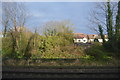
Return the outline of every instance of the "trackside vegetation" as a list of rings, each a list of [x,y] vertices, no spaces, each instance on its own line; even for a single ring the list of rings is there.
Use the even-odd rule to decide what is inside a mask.
[[[25,26],[26,14],[25,12],[22,13],[22,11],[27,11],[23,7],[19,6],[21,5],[16,3],[11,5],[4,4],[3,6],[5,6],[3,10],[4,15],[3,16],[3,20],[4,24],[2,41],[2,53],[3,65],[22,66],[120,66],[119,62],[120,62],[120,13],[120,0],[117,5],[118,5],[118,7],[115,19],[117,21],[113,21],[112,17],[114,15],[112,14],[110,2],[106,2],[107,6],[107,12],[106,10],[107,15],[107,19],[106,23],[109,24],[106,26],[107,30],[106,32],[109,40],[106,42],[104,39],[104,32],[102,24],[98,24],[98,28],[99,34],[103,40],[103,43],[95,42],[89,47],[80,45],[75,45],[73,40],[74,38],[74,30],[71,23],[68,21],[50,21],[43,26],[42,30],[40,35],[38,30],[31,31],[26,27]],[[116,25],[113,26],[112,22],[115,22]],[[15,11],[15,13],[10,13],[11,11]],[[16,9],[12,7],[16,6],[17,6]]]

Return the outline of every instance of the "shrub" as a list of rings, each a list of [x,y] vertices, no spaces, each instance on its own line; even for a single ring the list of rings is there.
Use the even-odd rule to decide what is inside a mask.
[[[105,51],[104,47],[98,43],[95,43],[94,45],[89,48],[85,50],[86,54],[94,57],[94,59],[98,60],[102,60],[106,59],[106,55],[107,57],[109,53]]]
[[[41,58],[77,58],[81,56],[82,54],[83,56],[83,51],[81,47],[76,47],[75,49],[75,45],[74,47],[72,42],[71,44],[71,41],[66,39],[64,36],[48,36],[46,37],[41,37],[41,41],[42,40],[39,45],[39,54],[41,54]]]
[[[84,55],[86,56],[81,56],[81,59],[93,60],[94,58],[95,57],[88,55]]]
[[[12,46],[11,48],[12,45],[11,38],[7,38],[9,37],[5,38],[2,38],[2,55],[3,59],[5,57],[12,57]]]
[[[120,45],[119,47],[120,42],[119,41],[117,42],[112,43],[109,41],[107,42],[105,42],[103,46],[104,46],[105,50],[110,53],[111,51],[111,56],[116,57],[114,58],[119,58],[120,56],[119,52],[120,54]]]
[[[56,47],[49,50],[43,53],[42,52],[41,58],[79,58],[84,55],[84,54],[81,48],[80,47],[74,48],[74,46],[72,45],[68,46],[64,46],[60,47],[61,46],[56,46]]]

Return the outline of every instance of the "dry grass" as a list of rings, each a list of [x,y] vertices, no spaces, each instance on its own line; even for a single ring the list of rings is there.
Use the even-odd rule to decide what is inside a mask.
[[[120,60],[113,59],[108,61],[96,61],[84,59],[80,59],[70,60],[56,60],[58,59],[54,60],[50,59],[51,60],[47,59],[49,60],[34,60],[36,61],[29,60],[25,61],[27,60],[14,60],[10,59],[10,60],[3,61],[3,65],[7,65],[5,66],[9,65],[16,66],[120,66],[119,62],[120,64]]]

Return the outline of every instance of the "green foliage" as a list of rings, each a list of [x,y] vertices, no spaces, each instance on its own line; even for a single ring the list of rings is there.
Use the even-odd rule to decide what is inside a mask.
[[[115,30],[115,34],[116,42],[120,37],[120,0],[118,3],[118,11],[116,17],[116,23]]]
[[[101,39],[102,37],[104,44],[103,42],[103,47],[104,47],[106,51],[113,52],[114,57],[115,56],[119,56],[120,54],[119,55],[120,51],[120,47],[119,49],[120,45],[119,46],[120,42],[120,38],[119,40],[120,36],[120,1],[119,1],[117,6],[118,6],[117,14],[116,17],[116,21],[114,21],[114,17],[113,19],[114,14],[113,16],[114,10],[113,11],[111,7],[113,7],[110,2],[109,0],[107,3],[106,1],[106,6],[107,4],[106,9],[108,11],[105,12],[106,16],[105,19],[106,17],[106,30],[107,28],[106,32],[107,30],[108,40],[109,38],[108,42],[104,42],[103,31],[101,27],[101,25],[98,26],[99,32],[101,36]],[[114,28],[114,22],[116,23]],[[100,24],[102,23],[98,23]]]
[[[120,44],[119,46],[120,42],[120,0],[118,3],[118,9],[116,17],[116,21],[115,30],[114,29],[115,32],[112,31],[112,27],[113,28],[111,19],[112,15],[110,9],[109,10],[110,6],[110,3],[108,3],[108,25],[109,23],[108,27],[109,27],[107,32],[110,33],[108,35],[109,41],[107,42],[103,45],[105,49],[114,53],[113,56],[117,56],[116,57],[120,56],[119,52],[120,54]],[[113,37],[113,35],[114,35],[114,36]]]
[[[28,59],[29,57],[30,59],[32,47],[33,45],[31,47],[31,41],[33,38],[33,34],[29,39],[27,45],[25,49],[24,57]]]
[[[119,52],[120,54],[120,0],[118,3],[118,9],[116,17],[116,22],[115,29],[114,42],[115,47],[112,48],[114,48],[114,52],[115,52],[117,57],[119,58],[120,56]]]
[[[91,56],[94,57],[95,60],[102,60],[107,59],[108,56],[109,58],[110,54],[110,53],[105,50],[103,46],[98,43],[95,43],[94,45],[89,48],[85,50],[86,54]]]
[[[65,22],[65,24],[62,22],[50,22],[52,23],[47,23],[45,27],[44,28],[44,32],[43,32],[45,36],[40,36],[39,50],[39,54],[41,54],[41,57],[44,58],[61,58],[74,57],[74,55],[70,53],[69,49],[70,47],[73,43],[73,32],[70,28],[70,26],[69,28]],[[65,50],[62,49],[65,48],[67,49],[66,50],[64,49]],[[66,46],[70,46],[68,47],[66,48]]]
[[[52,29],[53,28],[49,29],[48,27],[47,32],[48,30],[50,31],[54,30],[56,33],[51,34],[51,31],[49,36],[49,33],[45,34],[48,36],[40,36],[35,30],[35,33],[34,34],[29,31],[28,30],[23,28],[23,30],[17,32],[17,34],[13,34],[15,33],[15,31],[11,32],[7,32],[7,35],[4,40],[3,44],[4,46],[2,50],[3,50],[4,57],[17,58],[24,58],[28,59],[39,58],[42,56],[43,57],[55,58],[56,57],[71,57],[74,55],[69,53],[72,51],[69,51],[69,47],[65,48],[67,49],[63,51],[63,48],[61,47],[67,46],[71,46],[69,45],[73,44],[73,36],[72,32],[73,32],[70,28],[65,26],[65,24],[62,24],[62,26],[60,22],[59,26],[60,24],[61,26],[56,27]],[[7,43],[8,38],[9,40]],[[13,51],[14,49],[14,53]],[[10,47],[12,48],[9,48]],[[8,48],[10,49],[7,49]],[[52,55],[53,54],[55,55]]]
[[[110,41],[106,42],[105,42],[103,46],[104,46],[104,48],[108,51],[112,51],[113,53],[112,45]]]
[[[6,38],[2,38],[2,57],[11,57],[12,55],[12,46],[11,48],[12,45],[11,38],[7,37]]]
[[[79,49],[74,49],[73,45],[72,47],[67,48],[69,47],[63,47],[62,49],[59,47],[55,47],[55,48],[48,51],[47,51],[41,55],[41,58],[51,58],[49,59],[54,58],[54,59],[59,58],[79,58],[83,55],[84,55],[79,47]],[[72,50],[72,51],[71,52],[71,50]]]
[[[113,39],[112,41],[113,35],[113,19],[112,21],[113,15],[112,14],[110,2],[108,0],[107,5],[107,15],[108,13],[107,18],[107,30],[109,42],[110,40],[112,43]]]
[[[40,41],[39,51],[40,53],[38,54],[41,54],[41,58],[78,58],[82,55],[83,55],[82,49],[80,47],[79,49],[77,48],[75,49],[71,42],[62,36],[50,36],[48,37],[41,37],[41,43]]]
[[[93,56],[89,55],[84,55],[86,56],[81,56],[81,59],[89,60],[93,60],[95,58]]]
[[[105,40],[102,27],[101,25],[98,25],[99,29],[100,35],[103,41],[104,44]]]
[[[28,31],[25,30],[27,29],[23,30],[22,32],[17,32],[19,34],[15,34],[15,32],[13,31],[11,31],[7,32],[6,37],[3,37],[2,44],[3,48],[2,46],[2,50],[3,58],[9,57],[10,58],[24,58],[26,47],[29,39],[32,33]],[[17,47],[16,45],[17,43]]]

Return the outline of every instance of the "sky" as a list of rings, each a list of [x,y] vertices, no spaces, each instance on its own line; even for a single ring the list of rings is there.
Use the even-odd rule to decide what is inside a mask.
[[[41,30],[42,26],[46,23],[50,21],[59,21],[68,20],[72,23],[70,24],[75,24],[73,25],[74,29],[74,33],[80,33],[93,34],[96,32],[92,31],[89,27],[88,29],[89,21],[88,22],[89,13],[90,13],[93,8],[94,10],[94,8],[96,4],[95,2],[23,2],[28,10],[28,12],[30,16],[28,18],[28,22],[26,26],[27,27],[31,30],[32,30],[33,32],[34,28],[40,29],[37,31]],[[2,17],[1,12],[1,7],[0,10],[0,14]],[[0,30],[2,30],[1,27]]]
[[[2,22],[2,18],[1,17],[2,17],[2,3],[0,2],[0,32],[2,31],[2,23],[1,23]],[[1,33],[0,33],[1,34]]]
[[[29,22],[27,26],[29,26],[29,28],[33,30],[33,28],[37,27],[40,28],[41,28],[42,25],[49,21],[59,21],[68,20],[72,23],[70,24],[75,24],[73,25],[74,29],[74,32],[77,33],[83,33],[90,34],[95,33],[95,32],[89,29],[88,26],[88,17],[90,12],[95,6],[95,2],[25,2],[26,7],[29,11],[27,12],[29,12],[31,16],[30,17]]]

